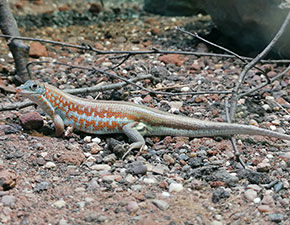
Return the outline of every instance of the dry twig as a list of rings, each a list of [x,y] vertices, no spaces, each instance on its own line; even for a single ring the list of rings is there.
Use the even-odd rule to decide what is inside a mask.
[[[284,32],[289,22],[290,18],[290,10],[279,30],[275,36],[272,40],[263,51],[259,54],[249,63],[245,66],[238,79],[234,88],[232,97],[231,102],[231,106],[230,115],[231,121],[233,121],[235,116],[238,98],[239,97],[238,94],[240,87],[245,78],[245,77],[250,69],[254,67],[261,59],[267,55],[267,54],[273,47],[277,42]]]
[[[95,48],[90,45],[78,45],[70,44],[62,42],[55,41],[36,38],[24,37],[19,36],[1,35],[0,33],[0,38],[10,38],[10,42],[11,41],[15,39],[26,41],[34,41],[56,45],[84,50],[87,51],[92,51],[100,55],[119,55],[119,54],[123,55],[127,55],[154,54],[178,54],[185,55],[206,56],[214,57],[231,58],[236,58],[236,56],[227,54],[206,53],[202,52],[184,51],[175,51],[163,50],[155,48],[151,50],[137,51],[110,51],[100,50]],[[281,60],[261,60],[262,63],[290,63],[290,60],[286,60],[285,59]],[[241,56],[242,59],[247,60],[252,60],[252,58],[248,57],[243,57]]]

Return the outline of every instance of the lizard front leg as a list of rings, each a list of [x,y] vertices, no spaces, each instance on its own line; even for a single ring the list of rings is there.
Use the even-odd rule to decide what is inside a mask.
[[[56,137],[60,137],[64,132],[64,123],[61,117],[57,114],[56,113],[53,119],[54,124],[55,128],[55,133]]]
[[[141,133],[144,128],[145,128],[145,124],[136,122],[134,122],[132,123],[126,124],[123,128],[122,127],[123,131],[126,135],[133,143],[129,145],[129,147],[127,151],[123,156],[122,158],[124,159],[133,149],[138,149],[142,150],[145,145],[145,141]]]

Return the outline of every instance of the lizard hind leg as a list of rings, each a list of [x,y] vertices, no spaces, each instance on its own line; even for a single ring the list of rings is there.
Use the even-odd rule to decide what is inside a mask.
[[[122,159],[126,158],[127,155],[134,149],[138,149],[142,150],[145,145],[145,141],[142,135],[139,130],[140,130],[140,125],[144,125],[142,128],[142,130],[145,125],[144,124],[136,122],[132,122],[132,123],[127,124],[123,127],[123,131],[126,135],[133,143],[129,145],[129,147],[127,151],[123,156]]]

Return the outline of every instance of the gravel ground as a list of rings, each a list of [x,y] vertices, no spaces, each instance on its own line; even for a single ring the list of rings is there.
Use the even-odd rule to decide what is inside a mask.
[[[77,132],[65,138],[55,138],[52,121],[38,108],[30,107],[21,110],[0,112],[0,224],[132,224],[145,225],[209,224],[213,225],[232,224],[290,224],[290,173],[290,143],[272,138],[253,136],[237,136],[237,145],[248,168],[244,169],[235,159],[230,140],[226,138],[146,137],[147,151],[135,152],[123,161],[115,146],[127,142],[127,137],[120,135],[91,136]],[[140,2],[110,1],[104,11],[97,13],[92,8],[92,2],[62,1],[62,5],[56,1],[11,1],[13,11],[19,21],[20,29],[23,36],[54,40],[77,44],[85,43],[102,50],[142,50],[151,48],[211,52],[210,48],[197,40],[184,35],[173,28],[180,26],[203,35],[208,34],[213,27],[209,16],[180,17],[172,18],[146,14],[142,9]],[[133,56],[115,70],[116,74],[129,78],[146,73],[152,74],[155,78],[137,82],[145,87],[170,92],[180,92],[210,90],[231,90],[243,66],[239,60],[214,57],[204,57],[154,54]],[[151,95],[133,86],[126,86],[121,89],[89,94],[92,98],[130,101],[178,114],[213,121],[225,121],[225,111],[224,102],[228,95]],[[251,96],[243,98],[238,102],[237,123],[255,125],[268,129],[289,133],[290,114],[290,76],[289,72],[284,78],[276,81]],[[91,74],[86,71],[53,64],[31,65],[34,78],[50,83],[62,89],[69,88],[89,87],[99,83],[110,84],[119,81],[100,74]],[[36,49],[45,48],[46,56],[34,56],[31,60],[54,61],[104,69],[116,65],[120,60],[103,55],[44,44]],[[8,84],[13,74],[14,64],[5,42],[0,39],[0,77]],[[260,72],[254,69],[249,74],[241,90],[247,90],[260,84],[263,79]],[[272,77],[287,67],[282,64],[259,64]],[[28,118],[39,118],[40,128],[36,130],[24,129],[22,124]],[[17,101],[14,94],[0,92],[0,105]]]

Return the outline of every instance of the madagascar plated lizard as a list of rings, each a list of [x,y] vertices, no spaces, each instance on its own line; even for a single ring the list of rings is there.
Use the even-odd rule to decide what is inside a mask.
[[[290,140],[290,135],[280,133],[260,128],[254,126],[231,123],[225,123],[205,121],[178,115],[175,115],[152,108],[128,102],[96,100],[90,100],[77,97],[66,93],[48,84],[30,80],[16,89],[20,95],[25,96],[37,104],[53,119],[55,126],[56,136],[61,136],[64,131],[64,126],[70,126],[75,129],[88,133],[95,134],[123,133],[127,135],[132,142],[128,151],[132,149],[141,148],[145,145],[144,136],[182,136],[195,137],[226,136],[238,134],[256,135],[260,135]]]

